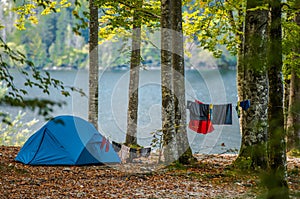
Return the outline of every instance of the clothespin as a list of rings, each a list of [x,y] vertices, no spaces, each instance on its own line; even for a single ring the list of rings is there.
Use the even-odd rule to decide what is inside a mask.
[[[213,104],[209,104],[209,119],[212,120],[212,116]]]

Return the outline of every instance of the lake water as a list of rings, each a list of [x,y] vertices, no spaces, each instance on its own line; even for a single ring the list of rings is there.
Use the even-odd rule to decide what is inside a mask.
[[[197,99],[205,103],[221,104],[228,103],[232,103],[233,107],[233,125],[214,125],[215,130],[211,133],[205,135],[196,133],[188,129],[188,135],[190,144],[194,153],[224,153],[230,150],[238,150],[240,146],[241,140],[237,115],[235,109],[237,101],[236,71],[232,70],[202,69],[204,70],[190,70],[186,71],[186,100],[192,100]],[[127,111],[128,99],[129,71],[100,71],[99,89],[99,131],[111,140],[118,142],[124,142],[126,134]],[[152,138],[151,132],[161,129],[161,101],[160,70],[141,70],[140,75],[139,99],[138,142],[140,145],[149,146],[151,142]],[[47,96],[43,94],[38,90],[30,90],[29,92],[32,97],[45,97],[54,100],[62,100],[67,102],[67,105],[60,108],[55,108],[53,115],[75,115],[87,119],[88,117],[88,99],[77,93],[72,93],[71,97],[63,97],[57,91],[52,90],[51,95]],[[88,72],[85,70],[71,70],[69,71],[50,71],[51,75],[55,78],[63,81],[65,85],[74,86],[83,89],[88,95]],[[25,122],[36,118],[40,119],[38,123],[31,128],[32,132],[38,129],[45,123],[44,119],[31,112],[27,112]],[[18,110],[7,107],[0,107],[14,115],[17,115]],[[21,86],[24,78],[19,75],[16,84]],[[187,120],[189,120],[189,111],[187,111]]]

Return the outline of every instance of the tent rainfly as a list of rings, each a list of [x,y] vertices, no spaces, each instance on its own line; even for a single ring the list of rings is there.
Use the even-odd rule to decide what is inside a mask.
[[[78,165],[103,164],[120,163],[120,158],[114,150],[110,142],[101,135],[92,124],[78,117],[66,115],[68,116],[58,116],[49,121],[40,129],[29,138],[19,152],[15,160],[30,165]]]

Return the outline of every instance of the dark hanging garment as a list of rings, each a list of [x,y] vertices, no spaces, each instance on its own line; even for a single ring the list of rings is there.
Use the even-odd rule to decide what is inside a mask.
[[[190,119],[193,120],[208,120],[209,112],[209,106],[208,104],[204,104],[199,101],[197,102],[188,101],[187,104],[187,109],[189,109],[190,113]]]
[[[211,121],[209,118],[209,105],[203,103],[197,100],[195,100],[195,102],[188,101],[187,109],[188,108],[190,112],[190,117],[189,128],[194,131],[198,133],[205,134],[212,132],[214,129]]]
[[[232,104],[222,104],[220,105],[213,105],[212,112],[211,120],[214,125],[232,125]]]
[[[121,146],[123,146],[119,143],[112,141],[112,145],[115,151],[115,152],[119,152],[121,150]]]
[[[246,100],[239,102],[239,105],[242,109],[243,110],[247,111],[250,107],[250,100]]]
[[[194,101],[196,102],[188,101],[187,104],[187,109],[189,109],[190,113],[190,120],[205,121],[211,120],[212,124],[221,125],[231,125],[232,123],[232,104],[219,104],[215,105],[211,104],[204,104],[201,102],[197,100]]]
[[[141,157],[149,157],[151,152],[151,147],[145,147],[147,148],[142,148],[140,149],[140,153]]]

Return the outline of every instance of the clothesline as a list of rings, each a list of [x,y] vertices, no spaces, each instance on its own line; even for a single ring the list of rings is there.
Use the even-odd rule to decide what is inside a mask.
[[[212,132],[214,129],[213,125],[232,125],[232,105],[231,103],[225,104],[205,104],[202,102],[194,98],[194,102],[192,101],[187,101],[187,109],[189,109],[190,113],[190,117],[189,128],[194,131],[198,133],[205,134]],[[239,110],[238,106],[242,108],[242,110],[247,110],[250,106],[250,100],[246,100],[242,101],[239,101],[236,107],[239,116]]]
[[[151,152],[151,147],[137,148],[135,148],[129,147],[123,144],[112,141],[112,145],[114,149],[118,154],[120,158],[122,163],[128,162],[131,161],[136,158],[145,157],[149,157]]]

